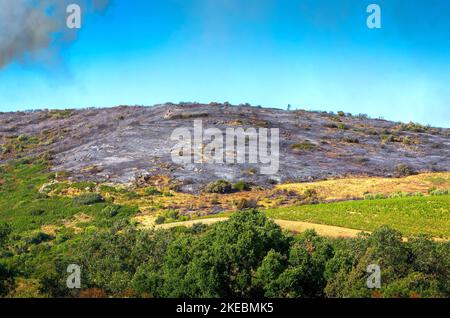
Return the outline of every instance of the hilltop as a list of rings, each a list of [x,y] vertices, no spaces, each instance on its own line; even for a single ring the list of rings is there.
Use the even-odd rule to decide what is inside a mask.
[[[154,183],[167,183],[183,192],[198,192],[207,184],[220,178],[233,182],[244,180],[262,187],[269,187],[277,183],[313,181],[352,176],[379,176],[384,177],[403,176],[417,172],[450,171],[450,129],[429,127],[413,123],[406,124],[380,119],[371,119],[364,115],[354,115],[343,113],[312,112],[303,110],[287,111],[247,106],[234,106],[227,104],[212,103],[208,104],[167,104],[150,107],[126,106],[104,109],[58,110],[6,113],[0,113],[0,164],[19,157],[45,155],[50,159],[54,170],[59,172],[64,171],[71,179],[101,182],[144,185]],[[278,174],[269,176],[259,174],[258,164],[232,165],[218,165],[174,164],[169,153],[175,144],[170,138],[171,133],[178,127],[192,128],[195,119],[201,119],[205,128],[249,127],[280,128],[280,168]]]

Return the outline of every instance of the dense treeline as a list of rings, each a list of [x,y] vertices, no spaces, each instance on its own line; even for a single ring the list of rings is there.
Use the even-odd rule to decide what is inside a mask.
[[[56,245],[43,243],[26,253],[18,253],[8,243],[9,227],[0,226],[0,244],[2,259],[0,266],[0,293],[14,297],[20,296],[17,286],[13,286],[13,276],[21,279],[36,288],[36,294],[30,296],[55,297],[289,297],[450,297],[450,243],[437,243],[424,236],[411,237],[407,242],[402,242],[402,234],[384,226],[370,236],[362,235],[355,239],[330,239],[321,237],[310,231],[297,235],[287,233],[258,211],[237,212],[227,221],[207,227],[199,224],[190,229],[155,230],[143,231],[126,222],[120,222],[106,230],[85,231],[76,237]],[[66,286],[68,264],[79,264],[82,269],[82,290],[69,290]],[[369,274],[365,271],[370,264],[378,264],[381,269],[382,289],[368,289],[366,283]]]

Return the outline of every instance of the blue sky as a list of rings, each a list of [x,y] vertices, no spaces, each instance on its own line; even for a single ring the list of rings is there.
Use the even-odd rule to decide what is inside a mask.
[[[0,70],[0,111],[7,111],[46,108],[104,107],[120,105],[151,105],[164,102],[196,101],[200,102],[223,101],[284,108],[289,104],[296,108],[333,111],[341,110],[394,120],[413,121],[450,128],[450,2],[446,0],[371,0],[157,0],[115,0],[105,13],[85,16],[82,27],[75,42],[60,47],[52,59],[14,62]],[[380,4],[382,11],[382,30],[369,30],[366,25],[366,7],[371,3]]]

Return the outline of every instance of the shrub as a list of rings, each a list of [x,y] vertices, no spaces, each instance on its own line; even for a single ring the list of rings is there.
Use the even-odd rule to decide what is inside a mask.
[[[359,143],[359,139],[358,139],[354,137],[346,137],[342,138],[342,141],[348,143]]]
[[[218,180],[208,184],[205,189],[206,192],[211,193],[215,193],[224,194],[232,192],[232,186],[230,182],[223,180]]]
[[[251,190],[251,184],[247,182],[243,181],[239,181],[233,185],[233,190],[240,191],[247,191]]]
[[[426,132],[428,129],[428,127],[426,127],[420,124],[412,122],[409,123],[405,125],[404,124],[399,127],[403,130],[404,130],[421,133]]]
[[[155,221],[155,224],[159,225],[160,224],[164,224],[166,220],[167,219],[163,216],[158,216]]]
[[[73,203],[76,205],[90,205],[92,204],[104,202],[104,200],[102,196],[100,194],[96,193],[86,193],[88,194],[83,194],[73,199]]]
[[[401,198],[408,197],[412,196],[412,194],[407,192],[395,192],[397,193],[393,193],[389,195],[389,198]]]
[[[406,145],[411,145],[412,143],[411,137],[410,139],[407,135],[406,137],[403,138],[402,143]]]
[[[180,216],[179,212],[175,210],[168,210],[164,212],[163,217],[166,217],[164,218],[169,219],[178,220]]]
[[[25,142],[28,141],[28,137],[26,135],[22,134],[17,137],[17,141],[21,142]]]
[[[161,191],[160,191],[155,187],[149,187],[144,190],[144,193],[147,195],[157,196],[162,194]]]
[[[430,188],[429,193],[431,196],[448,195],[450,194],[450,189],[445,190],[445,189],[431,189]]]
[[[395,167],[394,174],[397,177],[404,177],[413,175],[417,174],[412,167],[411,167],[406,164],[400,164]]]
[[[334,123],[328,123],[324,125],[325,127],[333,129],[337,129],[338,127],[338,125]]]
[[[337,114],[341,117],[345,117],[346,116],[345,112],[341,111],[337,111],[339,112]]]
[[[45,213],[46,212],[42,209],[36,209],[32,210],[29,212],[31,216],[39,216]]]
[[[375,200],[384,199],[386,198],[384,194],[379,193],[375,194],[367,193],[364,195],[364,199],[367,200]]]
[[[101,212],[101,213],[103,216],[111,218],[114,217],[118,214],[121,207],[116,205],[112,206],[108,206],[104,208]]]
[[[12,232],[12,226],[7,223],[0,222],[0,251],[9,239],[9,236]]]
[[[366,114],[361,114],[363,113],[357,115],[358,120],[359,119],[367,119],[370,117]]]
[[[358,156],[354,158],[355,162],[359,164],[362,164],[367,162],[371,160],[365,157],[359,156]]]
[[[308,140],[306,140],[300,143],[296,143],[291,146],[292,149],[296,151],[307,150],[311,150],[317,147],[316,146],[316,145],[312,143]]]
[[[43,232],[38,232],[37,234],[32,237],[29,241],[30,244],[37,244],[35,245],[42,243],[42,242],[46,242],[51,240],[55,238],[54,237]]]
[[[309,203],[316,203],[320,200],[319,199],[318,193],[316,189],[306,189],[303,194],[302,197],[303,201],[305,201]]]
[[[204,224],[200,222],[198,223],[193,224],[192,228],[191,229],[194,234],[198,234],[203,232],[207,229],[207,225]]]
[[[243,198],[235,202],[235,205],[237,209],[238,210],[253,209],[257,207],[257,202],[253,200],[248,200]]]

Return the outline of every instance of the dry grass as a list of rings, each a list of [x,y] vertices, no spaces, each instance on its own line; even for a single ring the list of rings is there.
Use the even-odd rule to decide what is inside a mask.
[[[295,221],[279,220],[274,220],[280,227],[291,232],[301,233],[307,230],[314,230],[320,235],[330,237],[339,237],[350,238],[355,237],[363,231],[352,229],[326,225]],[[180,226],[188,227],[192,227],[195,223],[201,223],[206,225],[210,225],[215,223],[225,221],[229,219],[225,217],[219,217],[217,218],[201,219],[182,222],[171,223],[159,225],[156,226],[157,229],[168,229]]]
[[[429,189],[434,187],[438,189],[450,189],[450,173],[445,173],[429,173],[411,176],[403,178],[387,178],[365,177],[360,177],[339,179],[315,182],[311,183],[301,183],[285,184],[277,186],[278,189],[292,190],[297,192],[302,193],[307,189],[314,189],[318,192],[319,196],[322,200],[341,200],[358,199],[363,198],[365,193],[379,193],[387,195],[398,192],[408,192],[412,193],[419,192],[426,193]]]
[[[342,227],[298,221],[294,221],[274,219],[273,221],[283,229],[293,233],[301,233],[310,230],[314,230],[318,235],[334,238],[356,238],[361,233],[371,234],[373,232]],[[142,222],[141,225],[143,229],[155,226],[155,229],[169,229],[177,227],[191,227],[195,224],[200,223],[206,225],[211,225],[220,222],[227,221],[229,217],[223,217],[200,219],[181,222],[177,222],[158,225],[153,224],[155,219],[142,217],[136,221]],[[432,238],[436,241],[443,242],[450,240],[448,238],[437,237],[439,238]],[[408,237],[404,237],[403,240],[408,241]]]
[[[233,211],[237,209],[235,203],[243,199],[255,201],[261,209],[298,205],[301,201],[301,197],[289,197],[280,190],[287,190],[297,192],[300,196],[307,189],[315,189],[321,201],[343,201],[363,198],[365,193],[379,193],[389,195],[398,192],[406,192],[413,193],[420,192],[426,194],[430,188],[445,189],[450,189],[450,173],[428,173],[401,178],[356,177],[307,183],[298,183],[278,185],[272,190],[254,190],[221,195],[205,193],[198,195],[175,192],[171,191],[172,196],[156,196],[146,195],[140,190],[138,198],[128,199],[120,195],[116,195],[114,202],[118,204],[138,206],[143,216],[155,216],[166,210],[176,210],[183,214],[198,217],[210,215],[214,211]],[[108,197],[107,193],[102,193],[103,197]]]
[[[79,227],[82,224],[88,223],[92,222],[94,218],[84,213],[80,213],[75,215],[71,218],[64,221],[63,224],[66,228],[70,228],[74,230],[75,233],[79,233],[83,230]]]

